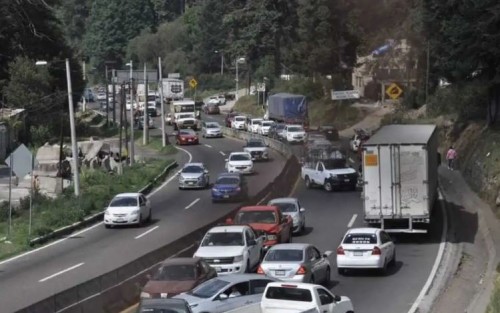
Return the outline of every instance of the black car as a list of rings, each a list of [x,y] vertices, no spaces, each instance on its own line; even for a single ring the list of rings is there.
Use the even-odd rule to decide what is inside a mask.
[[[324,134],[326,138],[330,141],[338,141],[339,139],[339,131],[333,126],[320,126],[319,128],[318,126],[318,131]]]
[[[150,299],[146,298],[142,299],[136,312],[139,313],[163,312],[168,313],[193,313],[187,301],[183,299],[170,298]]]
[[[274,124],[269,128],[268,137],[271,138],[278,140],[279,140],[283,139],[279,136],[279,133],[283,131],[286,125],[287,124],[277,123],[279,124]]]

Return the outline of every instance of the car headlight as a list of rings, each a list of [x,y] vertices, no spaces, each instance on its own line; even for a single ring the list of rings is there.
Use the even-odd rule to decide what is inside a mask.
[[[213,193],[214,192],[218,192],[218,189],[216,188],[212,188]]]
[[[203,181],[203,176],[199,176],[201,177],[197,177],[199,178],[197,179],[199,182]]]
[[[273,234],[269,234],[266,236],[267,240],[271,241],[276,240],[277,240],[277,236]]]
[[[240,256],[235,256],[233,262],[242,262],[243,260],[243,255],[238,255]]]
[[[106,215],[110,215],[110,214],[109,210],[105,210],[104,214]]]
[[[151,298],[151,294],[150,294],[146,292],[141,292],[140,294],[140,298]]]
[[[179,180],[182,181],[186,180],[185,179],[183,176],[179,176]]]
[[[292,219],[293,223],[297,223],[299,220],[299,218],[297,216],[293,216]]]
[[[132,215],[138,215],[140,211],[141,210],[135,210],[130,213]]]

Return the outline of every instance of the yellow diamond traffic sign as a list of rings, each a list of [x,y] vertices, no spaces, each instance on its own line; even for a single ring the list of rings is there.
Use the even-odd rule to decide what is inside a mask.
[[[386,90],[386,94],[392,99],[394,100],[399,98],[403,92],[403,91],[396,83],[392,83]]]
[[[189,83],[189,84],[191,88],[195,88],[197,85],[198,83],[194,78],[190,80]]]

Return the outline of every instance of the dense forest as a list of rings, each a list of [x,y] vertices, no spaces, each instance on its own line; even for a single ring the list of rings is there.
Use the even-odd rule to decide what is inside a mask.
[[[351,73],[357,62],[357,56],[367,55],[390,40],[407,39],[411,46],[411,52],[419,66],[417,91],[422,95],[427,88],[431,95],[435,92],[438,80],[444,78],[456,86],[458,94],[468,89],[461,86],[476,86],[484,92],[490,120],[494,122],[500,97],[499,86],[500,55],[499,42],[500,3],[493,0],[454,0],[445,2],[428,0],[359,0],[355,1],[345,0],[181,0],[177,1],[157,0],[0,0],[0,81],[1,105],[5,107],[22,107],[27,109],[28,115],[25,127],[27,135],[39,132],[54,132],[59,129],[56,120],[50,125],[42,123],[49,115],[64,116],[65,88],[64,58],[70,58],[75,99],[80,98],[84,85],[81,63],[85,61],[91,77],[103,78],[105,62],[113,61],[119,69],[131,58],[139,67],[145,62],[152,65],[161,57],[164,72],[178,72],[185,76],[205,77],[207,81],[220,73],[222,59],[224,72],[232,74],[235,60],[243,57],[247,60],[241,70],[251,80],[261,80],[266,76],[271,82],[283,74],[293,74],[310,80],[332,75],[329,88],[351,88]],[[35,66],[35,60],[48,60],[48,66]],[[470,109],[453,108],[466,114],[472,114]],[[438,110],[445,110],[445,105],[437,106]],[[426,99],[420,97],[417,106]]]

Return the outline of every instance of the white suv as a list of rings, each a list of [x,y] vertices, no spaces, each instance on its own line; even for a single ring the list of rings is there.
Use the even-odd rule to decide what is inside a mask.
[[[232,152],[229,156],[225,161],[226,161],[225,169],[230,173],[236,173],[251,174],[253,171],[253,163],[251,154],[247,152]]]
[[[264,120],[261,118],[256,118],[248,120],[247,125],[246,127],[248,132],[254,133],[258,133],[258,130],[261,125],[261,122]]]
[[[286,140],[287,142],[292,143],[297,143],[304,142],[306,138],[306,133],[304,129],[301,125],[286,125],[285,129],[283,131],[283,136]]]
[[[258,129],[258,134],[265,136],[266,136],[269,134],[269,130],[270,128],[274,123],[273,121],[269,120],[263,120],[260,125]]]
[[[245,125],[247,118],[244,116],[235,116],[232,122],[231,123],[231,128],[240,130],[244,130],[245,129]]]

